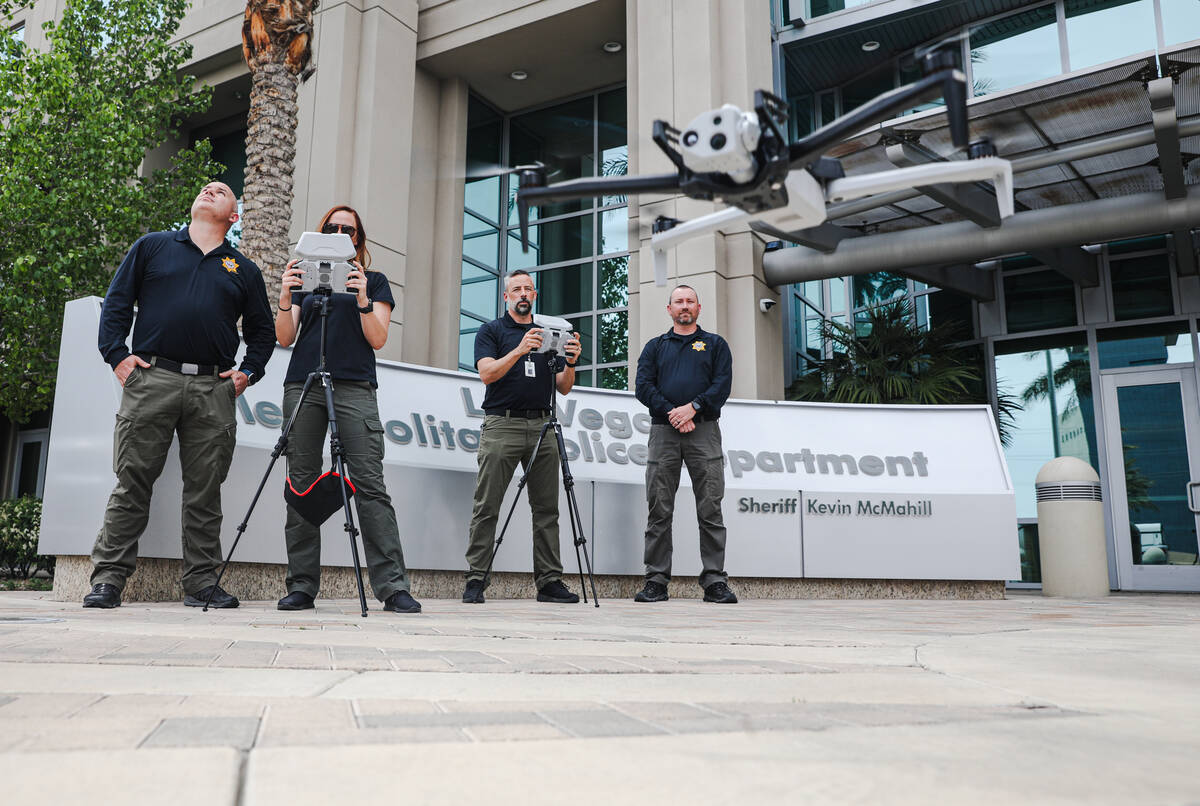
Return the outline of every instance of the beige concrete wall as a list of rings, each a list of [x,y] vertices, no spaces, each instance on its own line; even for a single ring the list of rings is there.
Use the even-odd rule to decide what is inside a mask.
[[[418,24],[419,36],[418,58],[425,58],[588,4],[591,0],[419,0],[420,15]]]
[[[665,119],[682,128],[699,113],[727,102],[749,110],[755,89],[772,87],[768,0],[627,0],[629,96],[630,170],[637,173],[668,172],[672,166],[650,139],[653,119]],[[763,282],[761,271],[761,239],[743,226],[693,239],[674,250],[668,259],[669,284],[686,283],[696,288],[702,305],[701,326],[727,336],[734,356],[734,397],[777,399],[783,394],[781,313],[777,307],[765,315],[758,310],[759,298],[778,298]],[[637,260],[631,263],[630,344],[634,359],[647,339],[664,331],[671,325],[664,311],[669,289],[655,286],[650,241],[652,221],[659,215],[688,219],[720,209],[718,205],[673,196],[644,195],[632,209],[641,246]]]
[[[408,210],[409,250],[405,311],[406,333],[402,361],[452,369],[457,367],[458,313],[460,301],[462,222],[464,199],[463,169],[466,161],[467,85],[460,80],[440,79],[418,68],[416,78],[412,156],[412,179]]]

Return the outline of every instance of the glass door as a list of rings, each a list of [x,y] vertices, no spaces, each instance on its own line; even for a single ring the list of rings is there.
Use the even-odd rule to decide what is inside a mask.
[[[1200,591],[1200,555],[1197,544],[1198,519],[1189,500],[1190,484],[1200,480],[1200,460],[1196,450],[1200,429],[1193,367],[1185,367],[1102,374],[1102,381],[1109,487],[1109,504],[1114,526],[1119,588],[1126,590]]]

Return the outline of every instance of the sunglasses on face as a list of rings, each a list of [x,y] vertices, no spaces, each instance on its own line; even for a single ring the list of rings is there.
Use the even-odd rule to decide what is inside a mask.
[[[327,223],[322,228],[322,234],[335,234],[340,232],[345,234],[352,238],[356,238],[357,228],[353,225]]]

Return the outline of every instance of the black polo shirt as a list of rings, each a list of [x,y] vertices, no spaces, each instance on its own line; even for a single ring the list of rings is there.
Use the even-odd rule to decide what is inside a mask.
[[[366,382],[377,388],[376,355],[364,335],[356,296],[348,294],[331,294],[329,304],[326,343],[326,365],[334,380]],[[294,346],[285,382],[301,382],[318,367],[320,348],[320,316],[317,309],[315,295],[303,292],[292,292],[292,305],[301,305],[299,333]],[[367,271],[367,297],[377,303],[385,303],[393,308],[395,304],[388,280],[382,272]]]
[[[239,343],[238,320],[242,319],[242,331],[248,348],[240,369],[260,380],[275,345],[273,318],[261,272],[257,266],[225,241],[206,255],[189,237],[187,225],[179,230],[146,234],[133,245],[114,275],[102,306],[98,344],[105,361],[114,367],[131,353],[125,344],[137,303],[138,310],[133,332],[132,352],[143,358],[159,356],[183,363],[209,364],[224,368],[233,367]]]
[[[552,385],[547,353],[533,353],[527,358],[522,358],[503,376],[487,386],[482,406],[486,410],[500,410],[509,409],[549,411]],[[507,311],[502,317],[484,324],[476,334],[475,345],[475,366],[484,358],[499,359],[518,347],[526,332],[536,325],[516,323]],[[534,369],[534,377],[526,376],[526,361],[531,359]]]
[[[727,342],[720,336],[697,327],[695,332],[686,336],[675,333],[673,329],[647,342],[639,358],[635,385],[637,399],[648,408],[653,422],[666,424],[669,409],[694,401],[701,405],[697,417],[707,420],[718,419],[731,390],[732,358]]]

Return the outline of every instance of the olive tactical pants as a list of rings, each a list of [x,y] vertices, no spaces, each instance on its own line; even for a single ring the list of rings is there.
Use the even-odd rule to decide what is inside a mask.
[[[478,472],[466,558],[469,569],[466,579],[483,579],[491,553],[503,499],[518,463],[524,468],[529,468],[535,443],[548,418],[530,419],[490,415],[485,417],[478,453]],[[559,453],[553,432],[547,431],[532,467],[526,488],[532,515],[534,585],[539,589],[562,577],[559,543]]]
[[[680,477],[681,465],[686,464],[691,480],[696,503],[702,571],[698,582],[703,587],[728,580],[724,568],[726,534],[721,507],[724,490],[724,473],[721,434],[718,421],[697,421],[694,431],[684,435],[668,424],[652,424],[648,442],[648,458],[646,468],[646,488],[648,511],[644,556],[647,580],[666,585],[671,578],[673,513]]]
[[[410,590],[395,512],[385,486],[383,473],[384,437],[378,411],[376,390],[366,382],[335,381],[334,386],[334,405],[348,476],[355,489],[352,505],[357,511],[371,586],[376,599],[383,601],[399,590]],[[305,490],[324,472],[322,450],[328,442],[328,417],[323,387],[314,382],[293,427],[287,450],[289,477],[295,490]],[[288,505],[285,530],[288,559],[287,589],[289,593],[299,591],[315,597],[319,591],[321,530],[307,521]],[[303,383],[287,383],[284,393],[285,424],[298,403],[303,387]],[[345,520],[340,510],[331,516],[331,520]]]
[[[220,534],[222,522],[221,489],[232,459],[236,435],[234,382],[219,377],[182,375],[164,369],[135,367],[125,382],[114,434],[114,472],[117,477],[92,554],[91,584],[110,583],[122,590],[136,563],[138,541],[147,524],[153,486],[162,471],[172,440],[178,433],[182,480],[182,530],[183,588],[187,594],[196,594],[216,582],[216,569],[222,560]]]

